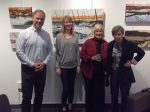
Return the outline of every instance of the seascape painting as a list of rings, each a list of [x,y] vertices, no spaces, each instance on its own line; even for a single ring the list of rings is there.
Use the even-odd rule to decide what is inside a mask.
[[[12,51],[14,51],[15,53],[16,49],[16,41],[17,37],[19,34],[19,32],[10,32],[10,42]]]
[[[137,44],[139,47],[147,49],[148,48],[150,48],[150,30],[143,30],[145,31],[141,30],[133,30],[129,31],[125,31],[125,35],[126,39],[127,39]]]
[[[137,24],[138,25],[145,25],[150,24],[150,5],[134,5],[128,4],[126,5],[125,20],[126,24],[130,25],[134,24],[132,25],[136,24],[135,25]]]
[[[62,28],[62,18],[66,15],[67,15],[71,16],[74,22],[74,30],[75,32],[78,36],[79,40],[79,44],[81,44],[82,45],[87,39],[91,34],[92,36],[92,30],[93,26],[97,23],[101,23],[103,26],[104,24],[105,17],[103,9],[77,9],[73,10],[71,9],[69,10],[53,10],[52,13],[52,25],[54,41],[55,44],[55,39],[58,33],[60,33]]]
[[[26,28],[32,25],[32,7],[9,7],[9,14],[11,26],[14,28]]]

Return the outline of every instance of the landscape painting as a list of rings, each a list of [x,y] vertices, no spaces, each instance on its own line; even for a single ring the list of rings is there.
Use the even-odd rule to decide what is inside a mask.
[[[126,24],[131,25],[133,25],[130,23],[133,23],[134,26],[134,24],[137,25],[135,24],[139,25],[137,24],[141,25],[145,25],[150,24],[150,5],[135,5],[127,4],[126,7],[125,18]]]
[[[9,7],[9,14],[11,26],[14,28],[26,28],[32,25],[32,7]]]
[[[10,32],[10,42],[12,51],[14,51],[15,53],[16,49],[16,41],[17,37],[19,34],[19,32]]]
[[[81,44],[82,45],[87,39],[91,34],[92,36],[92,30],[93,26],[97,23],[102,23],[100,24],[104,25],[105,15],[103,9],[76,9],[74,10],[71,9],[67,10],[53,10],[52,13],[52,25],[54,41],[55,44],[55,39],[58,33],[60,33],[62,28],[62,18],[66,15],[67,15],[71,16],[74,22],[74,30],[75,32],[78,36],[79,40],[79,44]]]
[[[149,50],[150,46],[150,30],[133,30],[129,31],[125,31],[125,35],[126,39],[127,39],[137,44],[139,47],[147,49],[148,48]]]

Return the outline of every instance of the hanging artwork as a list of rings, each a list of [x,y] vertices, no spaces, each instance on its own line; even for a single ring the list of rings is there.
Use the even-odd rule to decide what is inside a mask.
[[[14,28],[25,28],[29,27],[32,23],[32,7],[9,7],[9,14],[11,26]]]
[[[78,36],[79,40],[79,44],[83,44],[88,37],[92,34],[92,30],[93,26],[97,23],[100,23],[104,25],[105,16],[104,13],[103,9],[76,9],[74,10],[71,9],[67,10],[53,10],[52,13],[52,22],[53,34],[54,40],[55,42],[55,37],[56,37],[59,32],[60,34],[60,32],[62,28],[62,18],[66,15],[67,15],[71,16],[74,22],[74,30],[75,32]]]
[[[11,47],[12,51],[16,51],[16,41],[17,37],[19,34],[19,32],[10,32],[10,39]]]
[[[150,24],[150,5],[137,5],[127,4],[126,7],[125,18],[126,24],[131,25],[133,25],[131,23],[133,23],[134,26],[134,24],[137,25],[135,24],[144,25]]]
[[[145,31],[141,30],[133,30],[131,31],[125,31],[125,35],[126,39],[127,39],[134,42],[135,43],[140,47],[143,48],[150,48],[150,31],[148,30],[143,30]]]

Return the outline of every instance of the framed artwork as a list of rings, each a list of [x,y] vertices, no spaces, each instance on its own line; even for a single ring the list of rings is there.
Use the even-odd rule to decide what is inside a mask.
[[[137,5],[127,4],[126,7],[125,17],[125,21],[127,25],[131,25],[131,22],[134,26],[134,24],[137,25],[145,25],[150,24],[150,5]]]
[[[26,28],[30,26],[31,24],[32,26],[32,7],[11,7],[7,8],[9,9],[9,14],[11,26],[14,28]]]
[[[62,18],[66,15],[67,15],[71,16],[74,22],[74,30],[75,32],[78,36],[79,40],[79,44],[81,44],[82,45],[92,33],[92,29],[95,24],[98,23],[102,23],[100,24],[104,25],[105,15],[103,9],[77,9],[71,10],[73,9],[69,9],[67,10],[53,10],[52,13],[52,25],[54,41],[55,44],[55,41],[57,34],[61,32],[62,26]]]
[[[10,42],[12,51],[14,51],[15,53],[16,49],[16,41],[17,37],[19,34],[19,32],[10,32]]]
[[[147,49],[148,48],[150,48],[150,30],[128,30],[130,31],[125,31],[125,35],[126,39],[127,39],[137,44],[139,47]]]

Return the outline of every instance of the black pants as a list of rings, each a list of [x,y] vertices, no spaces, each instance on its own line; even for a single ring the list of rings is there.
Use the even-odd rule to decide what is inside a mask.
[[[46,66],[43,71],[34,71],[34,69],[25,65],[21,65],[22,73],[22,90],[23,96],[22,105],[21,109],[22,107],[22,112],[31,112],[31,102],[33,90],[34,87],[35,96],[34,99],[34,103],[33,112],[40,112],[41,107],[42,103],[43,97],[44,88],[46,79]]]
[[[87,79],[89,78],[84,77],[85,83],[85,98],[86,112],[104,112],[104,108],[105,104],[104,106],[105,94],[105,78],[103,70],[101,66],[97,66],[94,70],[92,75],[93,75],[92,79]]]
[[[67,102],[71,104],[72,104],[74,95],[74,87],[76,72],[76,66],[75,68],[65,69],[66,68],[61,68],[61,77],[62,85],[63,87],[61,101],[62,99],[62,106],[66,106]]]
[[[121,96],[121,112],[127,112],[127,97],[129,96],[129,92],[131,87],[131,83],[127,84],[122,84],[120,79],[119,76],[120,75],[118,71],[113,71],[113,73],[111,77],[110,87],[111,89],[111,96],[112,108],[112,112],[119,112],[119,108],[118,101],[119,90],[120,90]]]

